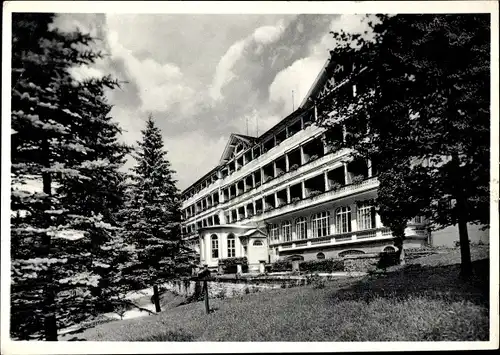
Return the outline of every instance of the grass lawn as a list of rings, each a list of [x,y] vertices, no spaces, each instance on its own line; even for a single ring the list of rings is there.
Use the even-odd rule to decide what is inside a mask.
[[[455,341],[488,340],[489,328],[488,303],[489,291],[488,285],[489,269],[488,248],[475,246],[472,251],[476,276],[468,282],[458,280],[460,255],[459,250],[453,250],[445,254],[433,255],[412,260],[403,267],[393,268],[384,274],[328,281],[323,289],[312,286],[272,290],[225,300],[213,299],[210,304],[214,311],[209,315],[204,314],[204,304],[200,302],[179,306],[165,311],[157,315],[102,324],[78,334],[64,336],[61,340],[152,341]]]

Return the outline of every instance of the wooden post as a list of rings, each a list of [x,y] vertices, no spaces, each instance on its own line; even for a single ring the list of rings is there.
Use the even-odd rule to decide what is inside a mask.
[[[158,286],[156,285],[153,286],[154,297],[154,301],[156,312],[161,312],[160,301],[159,297]]]
[[[208,286],[207,280],[205,280],[203,281],[204,297],[206,314],[209,314],[210,312],[209,303]]]

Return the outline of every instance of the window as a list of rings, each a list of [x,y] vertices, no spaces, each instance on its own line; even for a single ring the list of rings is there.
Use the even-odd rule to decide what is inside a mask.
[[[297,239],[307,239],[307,218],[303,217],[299,217],[296,221],[296,235]]]
[[[328,211],[324,211],[319,213],[312,216],[311,220],[313,237],[321,237],[326,236],[330,234],[329,227],[329,213]]]
[[[346,206],[342,207],[341,207],[336,210],[336,233],[339,234],[343,233],[347,233],[351,231],[351,211],[350,207]]]
[[[365,254],[365,252],[360,250],[346,250],[339,253],[338,256],[342,258],[351,255],[361,255]]]
[[[395,247],[391,246],[386,246],[383,250],[383,252],[388,253],[392,253],[396,252],[396,251]]]
[[[365,203],[365,204],[360,205],[357,210],[357,222],[358,230],[364,230],[368,229],[375,228],[375,214],[374,207],[370,205]]]
[[[316,256],[318,260],[326,259],[325,258],[325,254],[321,252],[316,255]]]
[[[271,241],[278,241],[279,239],[279,226],[276,224],[271,224],[269,227],[269,236]]]
[[[235,256],[235,238],[234,234],[230,234],[227,239],[227,254],[228,258],[236,257]]]
[[[213,234],[211,237],[212,256],[212,258],[217,259],[219,256],[218,250],[219,246],[218,243],[218,239],[217,235]]]
[[[291,241],[292,239],[292,224],[290,221],[286,221],[282,223],[282,235],[284,239],[284,241]]]
[[[253,242],[253,246],[263,246],[263,242],[261,240],[257,240]]]

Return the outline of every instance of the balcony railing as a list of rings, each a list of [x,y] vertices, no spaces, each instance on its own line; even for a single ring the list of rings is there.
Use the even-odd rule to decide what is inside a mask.
[[[326,154],[312,161],[303,164],[298,169],[286,171],[283,175],[271,178],[258,186],[251,188],[241,194],[223,202],[224,205],[228,204],[232,205],[236,205],[257,195],[261,194],[265,191],[270,190],[291,180],[295,179],[299,176],[303,175],[310,170],[326,164],[342,156],[346,155],[349,152],[343,149],[342,150]]]
[[[356,193],[370,190],[378,186],[378,181],[376,177],[372,177],[356,184],[345,185],[337,190],[330,190],[314,196],[307,197],[298,202],[286,204],[272,209],[273,210],[265,211],[259,216],[259,220],[273,217],[307,207],[315,204],[319,204],[334,199],[336,199]],[[249,221],[254,221],[258,218],[254,218],[253,219],[249,219]]]

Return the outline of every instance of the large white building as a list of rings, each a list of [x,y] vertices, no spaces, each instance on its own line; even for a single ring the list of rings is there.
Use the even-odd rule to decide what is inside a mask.
[[[349,81],[328,80],[327,71],[334,64],[328,60],[306,97],[296,111],[258,137],[232,134],[221,156],[219,164],[183,192],[183,235],[199,254],[201,264],[216,267],[220,259],[247,256],[250,269],[257,269],[260,261],[272,262],[278,259],[293,258],[304,260],[339,257],[347,255],[395,250],[393,238],[389,229],[383,226],[370,201],[375,198],[377,189],[376,166],[369,161],[355,161],[349,155],[348,149],[339,149],[333,144],[327,144],[325,138],[326,130],[315,125],[316,113],[314,101],[335,90],[354,96],[357,88]],[[423,220],[418,217],[407,225],[405,247],[418,247],[428,242],[429,236]],[[340,124],[337,130],[330,133],[334,142],[345,138],[345,130]]]

